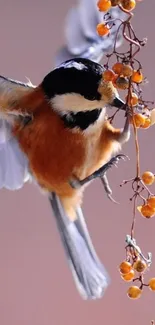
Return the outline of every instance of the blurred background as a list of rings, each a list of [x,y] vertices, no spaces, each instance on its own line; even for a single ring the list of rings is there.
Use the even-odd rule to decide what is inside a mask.
[[[113,197],[121,204],[115,205],[106,198],[101,182],[97,180],[86,189],[83,206],[89,229],[97,251],[111,277],[111,284],[102,300],[94,302],[86,302],[81,299],[75,287],[66,259],[48,201],[38,190],[34,185],[26,185],[22,190],[14,192],[3,190],[0,194],[0,325],[47,325],[52,324],[66,325],[127,324],[134,324],[149,325],[151,320],[155,318],[155,293],[150,292],[148,288],[144,288],[144,293],[139,300],[133,301],[127,298],[126,292],[129,285],[123,282],[118,271],[118,266],[125,256],[125,235],[130,232],[132,217],[132,204],[128,201],[132,194],[130,184],[120,189],[119,184],[125,179],[133,177],[136,171],[135,150],[133,136],[130,141],[124,148],[124,152],[131,158],[129,162],[120,162],[118,168],[113,168],[109,173],[109,179],[113,192]],[[71,5],[75,4],[75,0],[52,1],[48,0],[40,1],[1,0],[0,16],[1,46],[0,54],[1,58],[0,69],[0,74],[16,79],[25,81],[28,76],[33,83],[38,84],[42,79],[54,66],[54,57],[56,52],[64,42],[64,20]],[[137,5],[133,22],[138,38],[148,37],[148,44],[142,50],[139,56],[143,66],[144,73],[150,82],[144,86],[145,100],[155,100],[154,81],[155,75],[154,60],[155,56],[154,33],[154,20],[155,4],[154,0],[144,0]],[[138,243],[146,255],[149,250],[153,252],[153,263],[150,271],[146,276],[146,281],[155,274],[155,218],[148,220],[137,214],[136,230],[135,234]],[[139,135],[141,166],[141,171],[150,170],[155,173],[155,149],[154,142],[155,126],[147,130],[140,130]],[[119,126],[123,127],[123,116],[119,117]],[[155,193],[155,187],[151,188]]]

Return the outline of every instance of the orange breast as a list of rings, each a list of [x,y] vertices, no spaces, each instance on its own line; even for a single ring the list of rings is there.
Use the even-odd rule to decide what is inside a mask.
[[[28,157],[30,162],[30,169],[42,186],[51,190],[71,191],[67,181],[71,178],[74,168],[80,168],[84,164],[85,154],[85,145],[84,136],[80,133],[74,133],[64,127],[63,123],[57,115],[49,106],[44,104],[37,109],[33,122],[20,131],[19,130],[19,124],[14,129],[14,133],[18,138],[21,147]]]
[[[53,191],[60,195],[73,195],[75,192],[68,183],[73,176],[82,179],[89,175],[102,166],[104,162],[109,160],[115,148],[115,139],[120,131],[116,130],[107,123],[103,123],[98,130],[98,132],[94,132],[94,136],[85,135],[81,132],[75,132],[64,127],[63,121],[60,118],[51,108],[45,100],[40,90],[37,90],[28,97],[26,97],[20,104],[21,108],[28,107],[30,112],[34,112],[34,118],[32,122],[24,128],[20,129],[20,124],[17,124],[14,128],[13,132],[17,137],[22,150],[25,152],[29,159],[31,172],[36,178],[39,184],[44,188],[50,191]],[[37,109],[35,106],[38,99]]]

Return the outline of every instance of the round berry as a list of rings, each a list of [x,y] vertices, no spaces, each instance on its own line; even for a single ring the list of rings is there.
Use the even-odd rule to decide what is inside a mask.
[[[146,218],[150,218],[154,216],[155,214],[155,209],[150,207],[150,206],[146,204],[147,205],[143,205],[141,208],[141,212],[142,216],[144,216]]]
[[[151,278],[149,281],[149,288],[153,291],[155,291],[155,278]]]
[[[147,267],[147,264],[143,261],[139,259],[137,259],[137,260],[133,265],[134,269],[138,272],[140,273],[144,271]]]
[[[141,83],[143,79],[143,76],[140,70],[136,71],[137,70],[134,70],[131,78],[132,82],[139,83]]]
[[[116,81],[116,84],[118,88],[124,90],[128,88],[129,86],[129,80],[125,77],[123,77],[119,76]]]
[[[128,105],[135,106],[138,104],[138,96],[134,93],[132,93],[130,99],[128,99]],[[126,101],[127,99],[128,95],[127,97],[126,95]]]
[[[120,75],[122,72],[123,64],[119,62],[117,62],[113,65],[112,69],[116,74]]]
[[[124,281],[129,282],[133,280],[134,278],[134,274],[135,276],[134,270],[131,270],[130,272],[126,274],[122,274],[121,276]]]
[[[146,129],[150,127],[151,125],[151,120],[148,116],[147,118],[146,116],[144,124],[141,126],[143,129]]]
[[[97,32],[99,36],[105,36],[109,34],[110,30],[108,25],[103,23],[99,23],[96,28]]]
[[[121,274],[127,274],[132,270],[132,266],[131,263],[127,262],[128,261],[124,261],[120,264],[119,269]]]
[[[147,203],[150,207],[155,209],[155,196],[150,196],[152,197],[148,198]]]
[[[145,120],[145,116],[141,114],[137,113],[138,114],[135,114],[133,118],[135,123],[136,128],[138,128],[142,126],[143,124],[144,126]]]
[[[105,70],[103,74],[103,77],[105,81],[113,81],[115,77],[115,73],[111,70]]]
[[[127,293],[128,297],[132,299],[136,299],[140,297],[142,292],[142,290],[137,286],[132,286],[128,289]]]
[[[122,6],[125,10],[130,11],[134,9],[136,5],[136,1],[134,0],[121,0],[121,4]]]
[[[102,12],[109,10],[111,7],[111,1],[109,0],[99,0],[97,4],[99,11],[104,11]]]
[[[142,178],[143,181],[145,185],[152,185],[154,182],[155,178],[153,173],[149,171],[147,171],[143,173]]]
[[[133,75],[133,70],[131,66],[127,64],[123,64],[122,71],[122,75],[126,77],[131,77],[132,73]]]

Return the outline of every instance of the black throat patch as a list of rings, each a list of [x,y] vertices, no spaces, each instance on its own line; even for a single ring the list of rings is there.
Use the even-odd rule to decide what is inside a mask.
[[[95,109],[91,111],[78,112],[78,113],[71,112],[62,116],[61,117],[66,127],[73,129],[74,128],[78,128],[82,130],[83,131],[89,127],[89,126],[94,124],[100,116],[101,112],[102,109]]]

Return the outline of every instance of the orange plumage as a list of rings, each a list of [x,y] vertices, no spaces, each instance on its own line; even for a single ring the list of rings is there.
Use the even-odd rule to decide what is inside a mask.
[[[27,113],[33,114],[33,119],[31,123],[22,129],[20,123],[17,122],[13,130],[14,135],[17,137],[21,147],[29,159],[31,171],[42,188],[50,192],[55,192],[61,198],[67,213],[71,219],[75,217],[74,212],[76,205],[80,203],[82,195],[83,189],[75,190],[69,185],[69,181],[73,178],[83,179],[95,171],[111,158],[112,154],[121,146],[117,142],[120,135],[120,130],[113,127],[109,122],[104,120],[99,126],[95,128],[91,135],[78,131],[73,131],[65,127],[63,122],[57,114],[51,107],[45,99],[41,89],[38,86],[38,88],[22,97],[18,104],[18,106],[13,108],[16,111],[25,112],[25,107],[29,107],[26,110]]]

